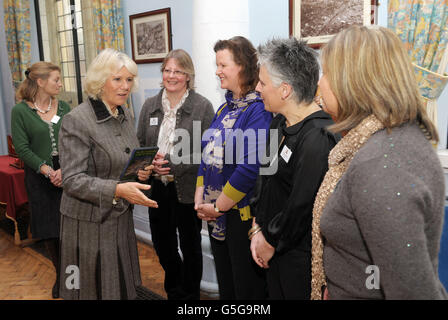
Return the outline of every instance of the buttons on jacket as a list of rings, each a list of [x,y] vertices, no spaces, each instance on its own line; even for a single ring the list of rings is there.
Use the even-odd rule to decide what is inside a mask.
[[[125,150],[125,152],[129,154],[130,153],[130,149],[128,146]]]

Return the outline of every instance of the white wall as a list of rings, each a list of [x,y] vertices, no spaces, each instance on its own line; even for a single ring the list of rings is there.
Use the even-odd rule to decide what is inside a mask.
[[[276,37],[280,37],[284,38],[289,37],[289,2],[285,0],[285,1],[255,0],[249,0],[250,22],[250,39],[254,46],[257,47],[270,39]]]
[[[149,1],[131,0],[122,1],[124,21],[125,49],[127,54],[132,57],[129,15],[136,14],[170,7],[171,15],[172,41],[173,49],[181,48],[185,50],[191,55],[192,47],[192,22],[193,0],[155,0]],[[135,114],[137,119],[144,101],[144,90],[151,87],[159,88],[158,84],[161,82],[160,63],[150,63],[148,64],[139,64],[140,87],[139,92],[132,95],[132,100]]]

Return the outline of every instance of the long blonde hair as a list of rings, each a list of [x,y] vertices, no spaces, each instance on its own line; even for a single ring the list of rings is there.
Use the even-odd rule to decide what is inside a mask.
[[[324,74],[326,75],[330,86],[338,102],[338,108],[337,123],[328,129],[337,132],[347,131],[358,125],[363,119],[373,113],[388,130],[408,122],[415,122],[420,125],[429,140],[438,141],[437,129],[428,117],[424,103],[419,91],[410,59],[400,39],[389,29],[381,27],[352,26],[335,35],[323,49],[321,55]]]
[[[16,98],[18,101],[25,100],[32,102],[37,94],[39,87],[37,83],[37,79],[47,80],[49,77],[52,71],[60,71],[59,67],[53,63],[40,61],[35,63],[29,68],[25,72],[26,78],[20,85],[16,93]]]

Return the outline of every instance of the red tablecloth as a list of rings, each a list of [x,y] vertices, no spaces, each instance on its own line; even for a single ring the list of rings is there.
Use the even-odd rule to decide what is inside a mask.
[[[6,204],[6,214],[8,218],[15,220],[16,218],[16,208],[20,207],[28,202],[28,199],[26,191],[24,182],[24,178],[25,174],[23,169],[19,169],[9,165],[14,162],[14,158],[7,156],[0,156],[0,202]]]

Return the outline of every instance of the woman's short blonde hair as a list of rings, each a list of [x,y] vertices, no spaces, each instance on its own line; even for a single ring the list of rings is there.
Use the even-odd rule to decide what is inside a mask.
[[[396,127],[408,122],[416,122],[422,127],[430,140],[438,141],[438,136],[436,128],[427,115],[425,105],[419,91],[410,59],[400,39],[389,29],[381,27],[352,26],[335,35],[322,50],[321,54],[323,71],[338,102],[337,124],[328,128],[335,132],[347,131],[355,127],[366,117],[373,114],[389,129]]]
[[[170,59],[176,60],[176,62],[183,70],[189,77],[189,79],[187,82],[187,89],[194,89],[195,77],[195,71],[194,67],[193,62],[190,55],[186,51],[182,49],[176,49],[171,51],[170,51],[164,59],[161,66],[160,70],[162,73],[166,66],[166,65]],[[161,83],[162,87],[163,87],[163,82]]]
[[[131,90],[132,92],[136,90],[138,86],[138,69],[136,63],[125,54],[116,50],[108,48],[100,52],[90,65],[87,71],[84,87],[85,93],[90,97],[97,100],[101,98],[103,88],[108,78],[112,75],[120,71],[124,66],[134,77],[133,86]]]

